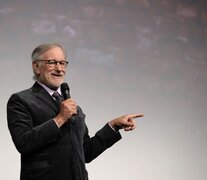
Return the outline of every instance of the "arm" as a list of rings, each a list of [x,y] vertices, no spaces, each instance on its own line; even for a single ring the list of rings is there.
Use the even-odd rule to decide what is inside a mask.
[[[88,164],[90,162],[98,156],[108,148],[121,139],[121,135],[119,131],[117,130],[122,129],[123,129],[126,131],[134,130],[136,126],[136,121],[135,123],[134,118],[142,117],[145,115],[141,114],[129,114],[117,118],[113,120],[112,120],[108,123],[100,130],[96,133],[94,137],[90,138],[88,135],[88,129],[86,132],[84,144],[84,147],[85,159]]]
[[[7,115],[8,125],[12,138],[13,141],[18,151],[22,154],[27,154],[46,146],[51,143],[57,141],[57,140],[60,135],[60,133],[59,129],[53,120],[54,119],[49,119],[45,121],[41,124],[37,126],[33,127],[33,122],[32,115],[27,104],[16,94],[15,94],[13,95],[12,95],[8,102],[7,107]]]
[[[119,132],[115,132],[109,125],[108,122],[104,127],[97,132],[94,136],[90,138],[88,134],[88,130],[87,129],[86,134],[84,140],[84,148],[85,160],[87,164],[97,157],[103,152],[114,144],[122,138],[120,133]]]

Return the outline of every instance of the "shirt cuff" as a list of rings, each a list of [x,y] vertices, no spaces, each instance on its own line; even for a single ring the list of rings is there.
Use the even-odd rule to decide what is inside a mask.
[[[54,119],[53,120],[57,126],[59,129],[60,127]]]
[[[121,129],[123,129],[119,126],[115,126],[115,127],[114,129],[108,121],[108,124],[113,131],[117,132]]]

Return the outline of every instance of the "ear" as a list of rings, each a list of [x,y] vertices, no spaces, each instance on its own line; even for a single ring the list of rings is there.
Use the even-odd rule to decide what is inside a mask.
[[[37,62],[32,62],[33,72],[37,75],[39,75],[40,74],[39,65]]]

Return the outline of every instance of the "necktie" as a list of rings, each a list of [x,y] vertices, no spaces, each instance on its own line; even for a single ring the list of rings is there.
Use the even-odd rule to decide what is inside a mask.
[[[51,95],[55,98],[55,102],[56,101],[58,105],[60,105],[62,101],[62,99],[61,95],[57,92],[56,91]]]

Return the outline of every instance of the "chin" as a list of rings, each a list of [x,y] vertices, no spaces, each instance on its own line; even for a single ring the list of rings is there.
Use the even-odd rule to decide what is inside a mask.
[[[50,84],[49,88],[51,88],[53,90],[57,90],[60,86],[62,83],[62,82],[58,83],[54,83]]]

